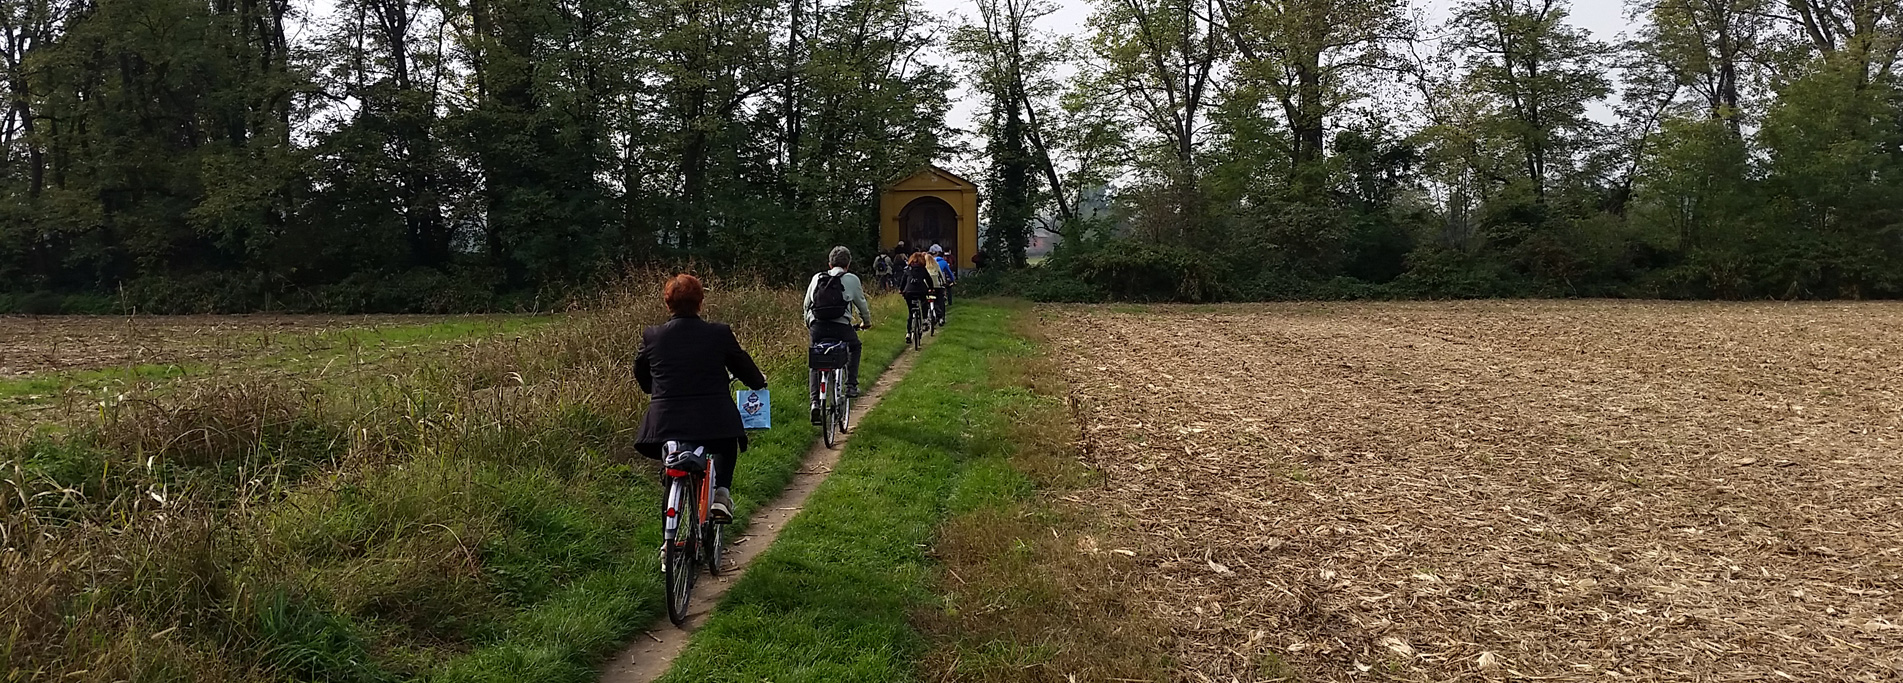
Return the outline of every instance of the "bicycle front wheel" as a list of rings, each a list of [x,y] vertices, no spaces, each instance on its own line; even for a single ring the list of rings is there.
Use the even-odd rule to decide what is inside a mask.
[[[710,575],[718,577],[723,573],[722,557],[725,525],[709,521],[702,524],[703,531],[701,538],[704,544],[704,556]]]
[[[838,417],[839,429],[842,434],[850,431],[850,413],[853,399],[849,396],[843,394],[840,400],[840,408],[838,412]]]

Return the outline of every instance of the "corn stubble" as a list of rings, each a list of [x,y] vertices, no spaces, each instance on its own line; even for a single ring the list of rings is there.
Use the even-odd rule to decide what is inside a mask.
[[[612,525],[627,501],[615,496],[652,476],[626,467],[626,442],[646,405],[630,371],[642,327],[662,321],[657,272],[634,275],[559,322],[509,336],[453,343],[429,353],[304,374],[264,371],[142,389],[19,431],[0,447],[0,666],[6,681],[251,681],[309,679],[374,681],[418,676],[500,634],[511,608],[549,595],[555,582],[621,548],[535,546],[545,529],[524,529],[520,515],[551,492],[596,506]],[[716,280],[709,287],[709,316],[733,324],[749,349],[802,349],[797,293]]]
[[[1489,302],[1440,304],[1296,305],[1137,309],[1045,308],[1084,426],[1083,459],[1108,479],[1075,495],[1112,522],[1107,544],[1133,549],[1146,580],[1129,584],[1174,634],[1175,681],[1471,680],[1876,681],[1903,675],[1903,426],[1902,305],[1768,305],[1584,302]]]

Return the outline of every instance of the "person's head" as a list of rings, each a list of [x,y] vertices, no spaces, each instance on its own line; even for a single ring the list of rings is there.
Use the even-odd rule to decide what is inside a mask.
[[[922,252],[914,252],[910,257],[908,261],[908,265],[922,268],[926,266],[927,260],[926,254]]]
[[[828,267],[849,268],[851,259],[851,253],[849,249],[843,246],[836,246],[829,251],[828,260]]]
[[[929,250],[929,251],[934,257],[943,253],[943,249],[938,245],[932,245]]]
[[[663,299],[670,312],[678,316],[698,315],[701,309],[705,294],[703,285],[697,277],[687,274],[680,274],[669,280],[663,288]]]

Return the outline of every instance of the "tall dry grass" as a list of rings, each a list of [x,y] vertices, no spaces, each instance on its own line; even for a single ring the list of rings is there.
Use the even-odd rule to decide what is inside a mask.
[[[592,581],[608,592],[632,587],[625,566],[646,546],[629,531],[644,521],[647,469],[625,463],[626,446],[646,403],[630,371],[642,328],[666,319],[657,294],[666,272],[628,276],[561,320],[510,339],[477,339],[325,381],[303,381],[267,373],[140,391],[77,412],[61,426],[0,443],[0,669],[8,681],[205,681],[457,679],[483,678],[485,653],[537,628],[536,618],[621,619],[640,604],[615,612],[561,611],[569,586]],[[706,316],[732,324],[763,365],[786,366],[803,356],[804,330],[798,318],[799,292],[769,289],[755,282],[710,280]]]

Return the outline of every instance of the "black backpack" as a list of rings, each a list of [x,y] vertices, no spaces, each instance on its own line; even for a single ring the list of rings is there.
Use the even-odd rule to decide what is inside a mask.
[[[905,271],[906,278],[903,288],[904,293],[919,295],[926,293],[931,287],[931,282],[929,278],[929,274],[923,266],[908,266]]]
[[[816,320],[829,321],[844,317],[849,313],[842,281],[843,274],[838,277],[823,273],[818,276],[813,296],[811,310]]]

